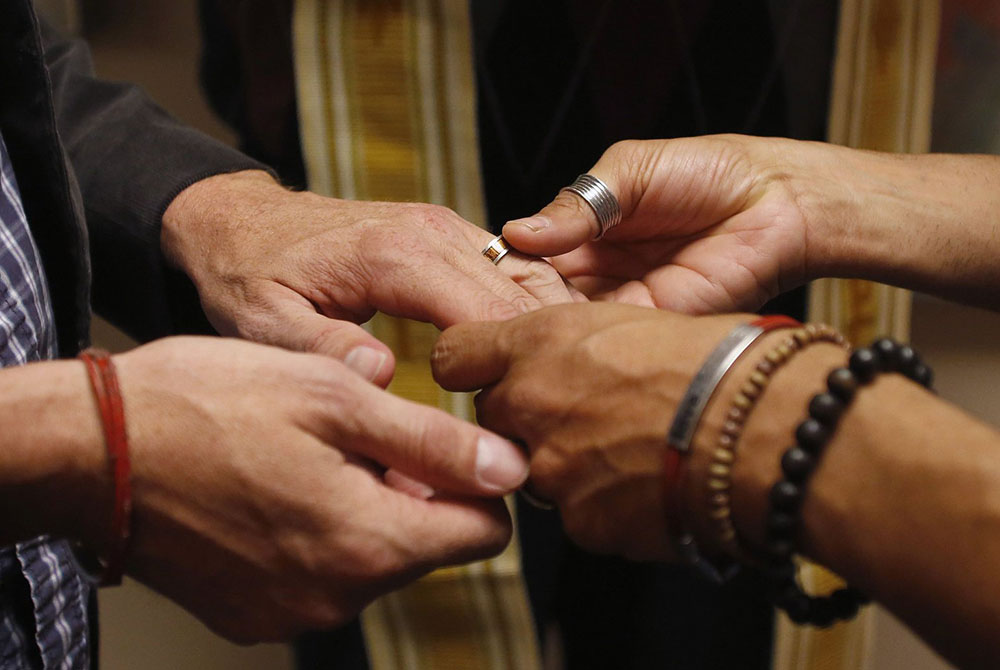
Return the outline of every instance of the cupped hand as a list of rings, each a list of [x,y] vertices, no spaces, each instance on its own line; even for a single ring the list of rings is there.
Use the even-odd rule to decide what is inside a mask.
[[[222,334],[340,358],[369,379],[384,386],[392,378],[393,364],[390,350],[356,324],[366,321],[377,310],[396,316],[431,322],[443,328],[465,320],[504,319],[549,304],[574,300],[574,292],[546,261],[512,253],[495,266],[480,253],[493,236],[445,208],[424,204],[347,201],[288,191],[264,173],[252,171],[212,177],[195,184],[179,194],[165,213],[162,240],[166,257],[193,278],[209,321]]]
[[[306,629],[326,629],[346,622],[375,597],[441,565],[468,561],[494,554],[506,544],[512,530],[500,496],[521,484],[527,473],[526,459],[512,443],[437,410],[399,399],[371,385],[332,358],[218,338],[170,338],[116,357],[132,450],[134,508],[128,573],[187,608],[214,630],[236,641],[285,640]],[[419,498],[393,489],[382,482],[383,465],[436,488],[436,496],[425,485]]]
[[[503,235],[516,248],[528,254],[549,257],[552,264],[579,289],[592,297],[695,314],[756,309],[770,298],[807,280],[806,256],[808,230],[799,197],[785,170],[812,144],[731,135],[654,141],[627,141],[611,146],[589,173],[603,180],[617,197],[623,211],[623,221],[600,241],[591,240],[597,231],[596,214],[577,196],[564,190],[536,216],[507,223]]]
[[[476,401],[478,419],[483,426],[525,444],[531,453],[531,484],[533,492],[557,505],[569,537],[590,550],[622,554],[635,559],[664,559],[672,557],[666,518],[665,454],[666,436],[675,408],[702,360],[733,326],[747,317],[738,315],[693,318],[669,312],[625,305],[595,304],[550,307],[506,322],[462,323],[444,332],[435,346],[432,361],[435,377],[447,390],[466,391],[483,388]]]

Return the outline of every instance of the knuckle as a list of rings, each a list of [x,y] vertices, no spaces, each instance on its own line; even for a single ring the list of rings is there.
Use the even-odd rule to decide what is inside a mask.
[[[418,208],[418,219],[425,232],[433,232],[445,236],[452,235],[454,232],[456,219],[459,217],[454,211],[446,207],[430,204],[421,204],[417,206]]]
[[[483,321],[505,321],[526,314],[538,305],[532,304],[532,300],[522,295],[515,295],[510,300],[492,296],[486,297],[480,302],[478,320]]]
[[[398,552],[394,550],[388,544],[380,547],[371,547],[362,553],[360,557],[364,562],[371,581],[378,582],[391,581],[398,576],[407,572],[410,568],[409,562]]]
[[[512,279],[522,286],[522,288],[533,288],[554,285],[561,289],[564,289],[564,283],[562,278],[558,271],[547,262],[543,260],[529,260],[512,275]]]
[[[536,298],[527,293],[520,293],[512,296],[509,300],[511,306],[515,309],[518,314],[526,314],[541,308],[541,302]]]
[[[325,328],[320,328],[309,334],[303,342],[305,352],[322,352],[327,353],[341,350],[345,344],[345,340],[342,333],[335,329]]]
[[[443,382],[445,377],[451,372],[456,363],[461,360],[461,356],[456,356],[463,351],[456,336],[449,331],[445,331],[437,340],[431,350],[430,361],[432,376],[439,383]]]
[[[539,494],[557,501],[561,498],[566,477],[566,460],[559,452],[543,445],[533,449],[530,468],[532,485]]]
[[[618,141],[611,145],[605,152],[603,157],[615,164],[624,162],[628,163],[632,161],[644,151],[645,143],[640,140],[628,139]]]

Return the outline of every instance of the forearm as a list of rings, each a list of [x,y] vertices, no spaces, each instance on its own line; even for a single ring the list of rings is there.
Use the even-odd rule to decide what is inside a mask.
[[[0,546],[42,534],[50,534],[89,541],[103,538],[107,530],[99,525],[105,522],[111,503],[107,496],[110,486],[99,418],[83,365],[74,361],[33,364],[0,372],[0,488]]]
[[[807,257],[808,277],[852,277],[870,279],[1000,310],[1000,262],[1000,158],[989,156],[928,154],[908,155],[859,151],[828,145],[799,143],[790,171],[785,175],[804,214],[808,233]]]
[[[1000,578],[994,570],[1000,559],[1000,435],[896,374],[883,376],[860,392],[841,420],[812,478],[802,512],[803,530],[800,539],[808,555],[830,567],[892,610],[943,653],[967,668],[995,664],[1000,654],[995,632],[1000,626]],[[844,352],[832,346],[817,345],[796,356],[775,378],[746,423],[739,458],[733,470],[733,508],[736,525],[752,544],[762,542],[768,490],[778,480],[780,455],[791,444],[795,425],[805,417],[809,397],[822,390],[827,372],[847,360]],[[690,480],[703,482],[706,449],[702,445]],[[720,425],[719,409],[713,407],[709,425]],[[697,505],[697,492],[692,490],[688,501]]]

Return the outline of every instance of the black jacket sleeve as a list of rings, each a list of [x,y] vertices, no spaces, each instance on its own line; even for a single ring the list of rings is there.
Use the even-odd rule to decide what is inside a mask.
[[[237,151],[176,121],[133,85],[95,79],[89,51],[81,40],[65,40],[43,22],[42,36],[51,82],[58,130],[79,184],[85,209],[90,242],[95,310],[141,341],[177,332],[204,332],[209,328],[199,307],[195,290],[182,274],[166,267],[160,246],[162,215],[175,196],[188,186],[208,176],[242,170],[267,168]]]

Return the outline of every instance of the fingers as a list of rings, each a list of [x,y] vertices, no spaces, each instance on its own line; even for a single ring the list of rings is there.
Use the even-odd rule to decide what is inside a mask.
[[[411,481],[404,482],[394,475],[390,478],[411,494],[419,488],[410,485],[415,482],[428,487],[461,494],[495,496],[505,494],[519,487],[528,476],[528,462],[517,446],[498,436],[439,410],[391,396],[370,386],[352,390],[352,415],[358,418],[351,422],[347,431],[333,437],[336,444],[397,471]],[[343,425],[343,414],[337,417],[337,424]]]
[[[579,196],[567,191],[561,191],[552,202],[534,216],[508,222],[503,228],[503,234],[512,246],[525,253],[538,256],[550,256],[562,254],[577,248],[594,238],[599,229],[596,214]]]
[[[267,311],[260,314],[249,324],[242,327],[240,334],[247,339],[296,351],[319,354],[341,360],[364,379],[384,388],[392,379],[395,363],[391,350],[371,334],[352,322],[334,319],[318,313],[310,302],[290,289],[280,287],[267,294]]]
[[[411,555],[406,557],[406,562],[424,566],[424,570],[434,567],[464,563],[490,557],[500,552],[509,541],[512,534],[512,525],[508,511],[502,500],[459,500],[441,499],[421,500],[390,489],[384,489],[387,508],[394,511],[393,519],[402,545]]]
[[[471,322],[457,325],[447,330],[440,336],[431,353],[431,365],[434,378],[443,388],[453,391],[469,391],[476,390],[494,383],[503,377],[509,366],[510,350],[502,334],[506,329],[504,323],[490,322]]]
[[[503,229],[503,234],[512,246],[527,254],[546,257],[567,253],[593,239],[600,230],[596,214],[582,198],[572,192],[563,190],[558,193],[553,201],[534,216],[508,222]],[[632,209],[632,197],[626,197],[633,191],[629,176],[636,156],[635,145],[628,143],[619,143],[608,149],[588,173],[604,182],[619,201],[626,220]]]
[[[466,321],[506,320],[542,306],[539,301],[493,268],[485,258],[465,258],[463,267],[458,267],[447,259],[441,263],[397,267],[395,273],[383,286],[384,294],[376,297],[375,305],[393,305],[394,309],[385,310],[398,316],[429,321],[441,329]],[[470,266],[470,262],[484,264],[481,268]]]
[[[512,250],[497,265],[497,269],[511,279],[524,290],[538,300],[541,305],[553,305],[576,301],[582,297],[580,293],[560,275],[556,269],[543,259],[530,257]]]
[[[354,323],[333,319],[305,309],[287,322],[273,343],[294,350],[324,355],[339,359],[364,379],[384,388],[391,381],[394,370],[394,360],[391,350],[372,335]]]

